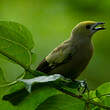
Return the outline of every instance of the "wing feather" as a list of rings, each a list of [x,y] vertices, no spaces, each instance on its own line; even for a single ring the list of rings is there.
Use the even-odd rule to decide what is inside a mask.
[[[74,46],[70,46],[70,44],[68,43],[64,43],[66,42],[63,43],[56,48],[45,58],[44,59],[39,65],[37,68],[37,70],[45,73],[48,73],[55,68],[60,65],[64,63],[65,63],[70,60],[72,56],[76,53],[76,47]]]

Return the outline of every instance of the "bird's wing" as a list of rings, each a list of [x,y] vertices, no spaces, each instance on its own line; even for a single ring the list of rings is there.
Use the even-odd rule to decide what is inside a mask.
[[[60,65],[61,64],[65,63],[70,60],[71,60],[71,57],[75,54],[77,49],[76,46],[70,46],[70,44],[68,43],[62,43],[61,45],[56,48],[42,61],[37,68],[37,70],[43,72],[47,73],[54,69],[56,67]]]

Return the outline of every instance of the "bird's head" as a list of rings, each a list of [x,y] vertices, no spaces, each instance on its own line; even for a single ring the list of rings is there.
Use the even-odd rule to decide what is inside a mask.
[[[102,22],[88,21],[84,21],[82,22],[81,22],[77,25],[75,27],[72,32],[74,34],[77,36],[87,37],[91,37],[94,33],[100,30],[106,29],[104,27],[104,23]]]

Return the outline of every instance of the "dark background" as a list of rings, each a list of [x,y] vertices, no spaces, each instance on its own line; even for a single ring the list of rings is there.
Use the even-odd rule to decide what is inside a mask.
[[[68,38],[73,27],[78,23],[82,21],[91,20],[105,22],[106,24],[106,30],[98,32],[93,36],[93,40],[95,51],[91,61],[86,69],[80,77],[80,79],[84,79],[88,81],[89,87],[94,88],[95,88],[99,85],[104,82],[110,81],[110,0],[99,0],[101,1],[95,0],[44,0],[0,0],[0,20],[8,20],[17,22],[22,24],[26,26],[31,32],[33,36],[36,46],[35,51],[36,49],[37,56],[37,60],[35,65],[34,66],[39,64],[40,61],[54,48],[64,40]]]

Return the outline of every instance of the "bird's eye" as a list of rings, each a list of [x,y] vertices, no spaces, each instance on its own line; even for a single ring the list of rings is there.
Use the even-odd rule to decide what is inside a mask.
[[[86,29],[90,29],[92,27],[90,25],[86,25]]]

